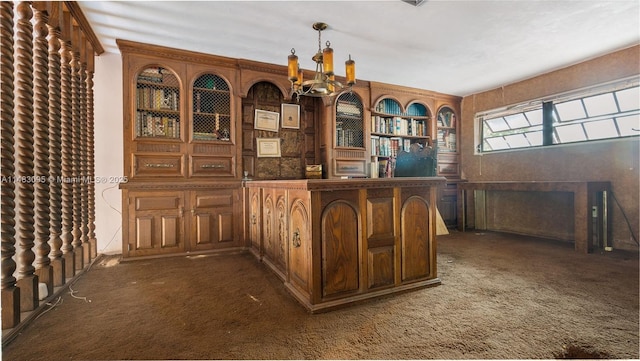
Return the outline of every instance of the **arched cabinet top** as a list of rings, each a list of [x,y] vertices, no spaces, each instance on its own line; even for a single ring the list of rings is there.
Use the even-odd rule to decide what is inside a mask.
[[[419,100],[413,100],[403,105],[395,96],[383,96],[376,101],[372,109],[373,112],[381,114],[401,116],[426,117],[431,117],[431,112],[428,106]]]

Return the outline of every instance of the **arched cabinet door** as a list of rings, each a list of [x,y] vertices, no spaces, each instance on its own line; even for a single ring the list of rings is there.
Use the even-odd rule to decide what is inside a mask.
[[[365,135],[366,135],[365,116],[365,111],[361,96],[355,92],[346,92],[338,96],[335,101],[332,114],[334,115],[330,131],[333,136],[329,141],[332,143],[330,152],[332,156],[328,156],[326,161],[329,168],[327,173],[330,177],[366,177],[368,172],[367,169]]]
[[[181,133],[180,126],[181,122],[180,109],[181,90],[178,78],[172,70],[159,66],[150,66],[143,69],[136,77],[134,138],[180,139]]]
[[[360,148],[364,148],[364,129],[363,106],[362,102],[356,93],[347,92],[340,95],[337,100],[335,106],[336,115],[335,118],[335,147]]]
[[[195,141],[214,141],[229,142],[232,136],[231,95],[229,86],[223,78],[214,74],[207,73],[201,75],[194,80],[192,90],[192,106],[191,139]]]

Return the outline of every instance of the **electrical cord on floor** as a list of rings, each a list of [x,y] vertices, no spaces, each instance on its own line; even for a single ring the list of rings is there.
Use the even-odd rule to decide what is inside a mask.
[[[631,235],[637,246],[638,244],[639,246],[638,240],[634,233],[631,225],[628,219],[624,210],[618,201],[613,191],[611,191],[612,198],[613,198],[615,202],[618,206],[622,213],[623,217],[625,220],[628,226]]]
[[[110,204],[107,200],[105,196],[105,192],[118,186],[118,184],[117,183],[112,186],[104,189],[103,189],[101,193],[101,196],[105,204],[109,205],[108,206],[119,214],[122,215],[121,211],[116,208]],[[101,252],[105,250],[112,242],[116,237],[119,231],[120,233],[122,226],[119,226],[114,233],[112,237],[108,243],[100,250]]]
[[[55,303],[48,302],[44,305],[50,306],[46,310],[40,313],[34,320],[36,320],[46,313],[64,302],[61,296],[60,296],[56,299]]]

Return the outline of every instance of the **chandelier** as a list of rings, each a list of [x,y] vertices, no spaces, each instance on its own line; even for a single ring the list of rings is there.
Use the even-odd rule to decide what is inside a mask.
[[[316,64],[315,76],[310,80],[303,80],[303,72],[298,63],[298,58],[295,54],[295,49],[291,48],[291,55],[288,56],[288,77],[291,83],[292,98],[295,95],[298,101],[301,96],[321,97],[326,96],[330,97],[335,95],[348,88],[350,89],[355,82],[355,63],[349,54],[349,59],[345,62],[346,72],[346,86],[335,80],[335,76],[333,66],[333,50],[330,46],[330,42],[327,40],[325,49],[321,49],[321,32],[329,26],[325,23],[317,22],[313,24],[313,29],[318,30],[318,52],[311,58]]]

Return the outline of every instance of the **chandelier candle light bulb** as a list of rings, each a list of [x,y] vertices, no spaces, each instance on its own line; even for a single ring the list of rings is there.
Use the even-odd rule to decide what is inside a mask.
[[[329,26],[324,23],[318,22],[313,24],[313,29],[318,31],[318,52],[311,58],[316,64],[316,69],[313,79],[304,81],[303,78],[303,72],[300,68],[297,56],[293,47],[291,53],[288,57],[287,69],[288,73],[288,78],[291,83],[292,98],[295,95],[299,101],[300,96],[325,97],[332,97],[344,90],[350,90],[355,83],[355,63],[349,54],[349,59],[345,62],[346,80],[346,86],[335,80],[335,76],[333,64],[333,50],[330,46],[330,42],[327,40],[325,49],[321,49],[321,32]]]

